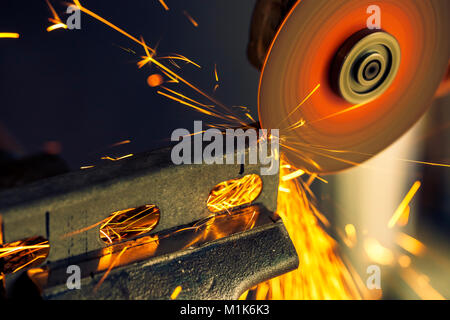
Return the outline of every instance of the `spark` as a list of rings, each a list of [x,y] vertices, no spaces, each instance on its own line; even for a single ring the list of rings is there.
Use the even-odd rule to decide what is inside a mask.
[[[290,113],[289,113],[287,117],[280,122],[280,124],[282,123],[293,115],[305,102],[309,100],[312,95],[319,89],[321,85],[319,84],[300,102]],[[290,127],[294,126],[304,119],[301,119],[300,121]]]
[[[322,182],[328,184],[328,181],[325,179],[316,174],[312,174],[311,177],[312,178],[317,179]]]
[[[151,87],[156,87],[161,85],[162,83],[163,85],[164,80],[162,76],[158,74],[151,74],[147,79],[147,84]]]
[[[403,227],[407,225],[409,220],[410,212],[410,206],[407,206],[397,222],[397,225]]]
[[[290,193],[278,192],[277,211],[284,223],[301,261],[300,267],[296,270],[258,285],[256,293],[256,299],[324,299],[360,299],[364,286],[356,275],[352,275],[336,252],[336,242],[326,233],[321,224],[327,225],[327,220],[308,199],[305,186],[301,179],[293,179],[285,181],[280,178],[280,186],[291,190]],[[289,173],[290,165],[282,155],[280,163],[280,177],[284,176]]]
[[[117,161],[127,158],[131,157],[135,154],[129,154],[119,157],[114,158],[112,157],[106,156],[100,158],[103,160]]]
[[[226,119],[226,118],[210,111],[203,109],[200,107],[187,102],[168,94],[160,91],[157,91],[157,93],[170,99],[180,103],[184,105],[188,106],[198,111],[198,112],[206,114],[212,116],[224,119]]]
[[[183,11],[184,14],[192,24],[194,27],[198,27],[198,23],[197,22],[187,11]]]
[[[282,176],[282,181],[285,182],[296,178],[302,176],[305,172],[305,171],[300,169],[288,174]]]
[[[122,145],[131,143],[131,141],[129,140],[124,140],[119,142],[118,142],[111,145],[110,147],[114,147]]]
[[[62,239],[76,235],[89,230],[97,226],[102,224],[106,220],[102,220],[94,224],[81,229],[70,232],[61,236],[60,239]]]
[[[49,244],[38,244],[36,245],[20,246],[6,247],[0,248],[0,257],[3,257],[8,255],[14,252],[21,250],[36,249],[45,248],[49,248]]]
[[[421,255],[425,252],[426,248],[424,244],[411,236],[401,232],[399,232],[396,237],[396,243],[402,248],[412,254],[416,256],[420,256]]]
[[[207,94],[180,76],[160,62],[150,55],[146,57],[155,65],[165,74],[172,79],[172,81],[176,82],[180,81],[209,100],[215,104],[232,113],[230,109]],[[139,40],[124,30],[118,27],[107,20],[103,18],[97,14],[82,6],[79,0],[74,0],[74,4],[83,12],[88,15],[101,22],[125,36],[131,40],[141,45],[144,49],[148,49],[153,54],[155,54],[155,50],[148,46],[142,41]]]
[[[185,137],[194,136],[200,134],[204,134],[202,133],[206,132],[206,130],[202,130],[202,131],[197,132],[185,135],[186,136],[182,136]]]
[[[246,300],[247,296],[248,296],[249,290],[248,290],[243,293],[241,295],[238,300]]]
[[[214,67],[214,74],[216,82],[219,82],[218,74],[217,69],[217,64],[215,64]]]
[[[238,179],[233,179],[222,182],[217,185],[212,189],[207,201],[207,207],[212,212],[218,212],[252,202],[258,197],[262,189],[262,180],[257,174],[250,174]]]
[[[154,48],[151,55],[148,49],[149,48],[146,44],[143,38],[144,37],[139,38],[141,39],[146,56],[140,57],[143,59],[137,63],[138,67],[138,68],[142,68],[144,66],[148,63],[151,62],[152,58],[155,53]]]
[[[364,241],[364,248],[369,259],[376,263],[383,265],[390,265],[392,264],[394,260],[394,256],[391,250],[382,246],[378,240],[374,238],[369,238]]]
[[[388,224],[388,228],[393,228],[402,216],[402,215],[406,213],[409,214],[406,209],[420,187],[421,185],[420,181],[416,181],[411,188],[396,210],[390,220]]]
[[[406,268],[410,266],[411,262],[411,258],[409,256],[405,255],[401,255],[398,259],[398,263],[402,268]]]
[[[0,244],[0,261],[2,261],[0,268],[0,276],[5,273],[14,273],[22,269],[31,265],[35,265],[36,261],[44,259],[47,257],[49,251],[50,245],[48,241],[40,237],[33,237],[27,239],[5,244]]]
[[[46,0],[46,2],[53,16],[53,18],[49,18],[48,20],[54,24],[50,26],[46,29],[48,33],[49,32],[50,32],[57,29],[62,29],[60,28],[66,29],[68,28],[66,24],[63,23],[55,10],[51,4],[48,0]]]
[[[50,32],[57,29],[67,29],[67,25],[63,23],[58,23],[53,25],[52,25],[47,28],[47,32]]]
[[[315,145],[307,144],[292,141],[291,144],[295,144],[307,148],[317,149],[329,152],[336,153],[351,153],[369,156],[376,156],[376,154],[369,153],[357,151],[341,149],[337,150]],[[427,162],[409,159],[391,157],[393,160],[425,165],[443,167],[449,167],[450,169],[450,164],[430,162]],[[318,154],[332,158],[340,161],[345,162],[345,160],[343,159],[334,158],[326,154],[318,153]],[[348,163],[356,165],[361,165],[361,164],[353,162]],[[285,147],[289,147],[286,144]],[[296,149],[291,149],[294,151]],[[310,151],[313,152],[315,151]]]
[[[168,56],[158,57],[158,60],[166,59],[173,60],[178,60],[186,62],[186,63],[191,64],[200,69],[201,69],[201,66],[190,59],[184,56],[179,54],[176,54],[172,56]]]
[[[26,263],[21,266],[20,266],[13,271],[12,273],[14,273],[22,269],[36,261],[36,260],[41,259],[46,257],[46,255],[40,255],[38,256]]]
[[[347,224],[344,228],[346,236],[344,239],[344,241],[349,248],[351,248],[355,246],[357,240],[356,235],[356,229],[354,225],[352,224]]]
[[[170,297],[172,299],[170,300],[175,300],[178,296],[181,291],[182,291],[182,287],[181,286],[177,286],[172,293]]]
[[[0,215],[0,246],[2,245],[4,240],[3,237],[3,218],[1,214]]]
[[[278,190],[282,192],[290,193],[290,189],[286,188],[282,186],[281,187],[280,185]]]
[[[94,165],[90,165],[88,166],[83,166],[79,168],[82,170],[89,169],[95,167]]]
[[[133,50],[132,49],[123,47],[119,45],[113,44],[116,46],[125,51],[129,53],[135,54],[137,53]]]
[[[199,102],[184,95],[168,88],[164,86],[162,88],[167,91],[182,98],[198,105],[207,108],[211,108],[214,107],[210,105],[206,105]]]
[[[251,121],[256,122],[252,116],[248,113],[246,113],[246,115]]]
[[[429,280],[425,275],[418,272],[411,268],[405,268],[400,274],[405,282],[407,283],[420,298],[424,300],[445,300],[445,298],[435,289],[430,285]]]
[[[19,38],[19,34],[17,33],[4,32],[0,32],[0,38]]]
[[[164,0],[159,0],[160,3],[166,11],[169,11],[169,7],[167,5]]]
[[[122,29],[113,24],[95,13],[84,7],[81,4],[78,0],[74,0],[74,4],[78,7],[78,9],[101,22],[120,33],[149,50],[153,53],[155,52],[154,49],[153,49],[149,47],[144,43],[131,35]]]
[[[146,205],[141,207],[128,209],[114,212],[108,218],[104,219],[102,224],[100,227],[100,237],[103,241],[111,243],[146,233],[151,232],[159,221],[160,213],[159,209],[154,205]]]
[[[358,104],[345,109],[331,114],[322,118],[306,123],[306,124],[310,124],[314,123],[328,119],[353,111],[362,107],[368,104],[367,102],[363,102],[365,103]]]
[[[124,252],[125,252],[128,247],[126,245],[122,250],[116,257],[109,266],[107,270],[99,281],[94,288],[94,293],[95,293],[107,277],[113,268],[120,260],[120,258]]]

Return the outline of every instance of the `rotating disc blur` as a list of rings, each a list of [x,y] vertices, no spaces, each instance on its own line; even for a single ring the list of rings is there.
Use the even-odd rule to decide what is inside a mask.
[[[360,103],[356,103],[354,98],[339,94],[333,79],[333,70],[338,58],[346,59],[346,55],[340,53],[349,43],[356,48],[354,38],[368,40],[359,35],[372,38],[372,31],[367,32],[367,21],[371,14],[366,9],[373,4],[373,0],[301,0],[294,6],[282,24],[269,50],[262,70],[259,87],[258,102],[259,119],[263,128],[279,129],[283,152],[292,164],[309,172],[323,174],[336,172],[364,162],[391,144],[415,124],[428,108],[438,87],[446,72],[450,55],[450,21],[447,16],[450,11],[450,0],[381,0],[376,2],[381,11],[381,28],[392,43],[398,57],[386,63],[393,70],[385,87]],[[380,67],[376,63],[369,61],[368,65],[375,68],[371,71],[364,70],[357,77],[369,76],[367,80],[382,78],[376,75]],[[389,59],[389,52],[381,60]],[[368,60],[366,53],[360,60]]]

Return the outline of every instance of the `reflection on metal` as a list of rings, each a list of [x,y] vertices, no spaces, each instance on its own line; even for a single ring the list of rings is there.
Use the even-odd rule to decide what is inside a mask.
[[[82,290],[67,290],[65,286],[67,265],[59,261],[32,272],[28,272],[28,276],[37,286],[45,299],[76,299],[80,298],[93,299],[101,297],[109,299],[169,299],[177,287],[183,288],[178,294],[178,299],[236,299],[246,290],[263,281],[296,268],[298,264],[298,257],[286,231],[282,223],[273,221],[273,214],[260,206],[254,205],[228,213],[218,214],[175,229],[111,245],[99,251],[73,258],[70,263],[80,265],[83,281]],[[114,261],[114,268],[110,267]]]
[[[27,268],[39,265],[47,258],[49,252],[50,246],[48,241],[42,237],[36,236],[22,240],[0,245],[0,274],[14,273],[24,268]]]

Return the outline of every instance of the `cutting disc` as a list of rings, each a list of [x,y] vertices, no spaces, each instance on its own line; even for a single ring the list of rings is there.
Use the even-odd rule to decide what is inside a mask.
[[[282,150],[292,164],[309,172],[323,174],[332,173],[360,164],[390,145],[416,123],[430,105],[436,91],[446,72],[450,56],[450,0],[378,0],[303,0],[296,3],[283,22],[270,47],[261,74],[258,97],[258,111],[262,127],[268,129],[280,129]],[[375,3],[380,9],[381,29],[368,30],[368,21],[374,12],[367,9]]]

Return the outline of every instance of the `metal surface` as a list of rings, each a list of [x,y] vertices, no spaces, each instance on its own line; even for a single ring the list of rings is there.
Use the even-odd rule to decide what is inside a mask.
[[[268,50],[262,70],[259,91],[259,118],[263,128],[279,128],[285,155],[292,164],[309,172],[323,174],[334,173],[362,163],[386,148],[416,123],[428,108],[447,69],[450,53],[450,40],[448,36],[450,21],[447,16],[450,9],[450,2],[446,0],[415,1],[411,0],[384,0],[376,2],[381,10],[381,29],[396,38],[401,51],[401,61],[396,75],[387,89],[374,100],[361,104],[350,103],[335,91],[330,80],[330,71],[334,58],[345,41],[358,32],[367,28],[368,13],[367,8],[375,3],[369,0],[303,0],[296,3],[283,21]],[[271,28],[265,26],[260,32],[267,36]],[[368,101],[365,99],[351,100],[355,102]]]
[[[109,216],[113,212],[149,204],[156,204],[161,212],[161,218],[154,232],[158,232],[204,218],[210,214],[206,206],[209,193],[214,186],[221,182],[251,173],[260,174],[260,165],[245,165],[243,172],[240,165],[173,165],[170,158],[170,148],[136,156],[99,167],[70,173],[45,180],[19,188],[5,191],[0,196],[0,210],[3,220],[4,243],[35,236],[42,236],[48,239],[51,245],[48,260],[54,261],[89,252],[106,246],[99,238],[98,228],[93,228],[70,237],[62,238],[67,234],[95,224]],[[263,191],[255,203],[263,203],[268,210],[275,212],[278,181],[278,175],[261,176],[263,183]]]
[[[239,294],[260,282],[296,268],[298,264],[298,257],[283,225],[272,214],[276,208],[279,175],[260,175],[261,165],[219,164],[173,165],[170,157],[171,147],[110,163],[90,169],[66,174],[5,191],[0,194],[0,208],[3,231],[3,244],[35,236],[41,236],[49,240],[50,248],[48,257],[40,268],[29,270],[25,268],[16,273],[6,275],[6,295],[10,297],[22,297],[28,294],[34,297],[66,299],[73,298],[118,299],[168,299],[175,284],[185,286],[180,298],[204,299],[237,298]],[[157,205],[160,211],[160,221],[152,232],[110,246],[100,239],[100,222],[116,211],[143,206],[149,204]],[[242,177],[249,174],[258,174],[262,181],[262,191],[253,202],[214,215],[207,209],[207,200],[212,188],[221,182]],[[72,264],[80,265],[83,275],[82,290],[69,291],[65,284],[67,278],[66,267]],[[112,270],[98,290],[93,290],[110,266]],[[31,278],[38,283],[40,291],[36,291]],[[244,153],[247,160],[249,150],[245,148]],[[37,281],[44,274],[45,282]],[[118,263],[114,258],[123,254]]]
[[[94,272],[102,258],[77,257],[55,266],[51,265],[47,266],[42,273],[33,274],[32,279],[39,289],[42,298],[47,299],[168,299],[176,287],[181,286],[182,289],[177,299],[236,299],[245,291],[259,283],[294,269],[298,266],[298,258],[286,230],[281,222],[274,222],[268,219],[265,211],[260,213],[261,224],[253,229],[237,233],[212,241],[205,241],[182,250],[176,249],[186,235],[159,241],[158,248],[161,252],[155,252],[153,258],[146,258],[138,262],[114,268],[99,286],[99,283],[105,272]],[[66,265],[76,263],[84,271],[80,290],[69,290],[66,286]],[[127,249],[120,260],[126,260],[143,252],[148,252],[150,243]],[[23,273],[21,283],[28,283],[28,291],[32,291],[31,282],[23,280],[27,275]],[[13,288],[20,281],[16,281],[9,288],[10,292],[18,291]],[[21,294],[16,294],[15,298],[20,298]]]

